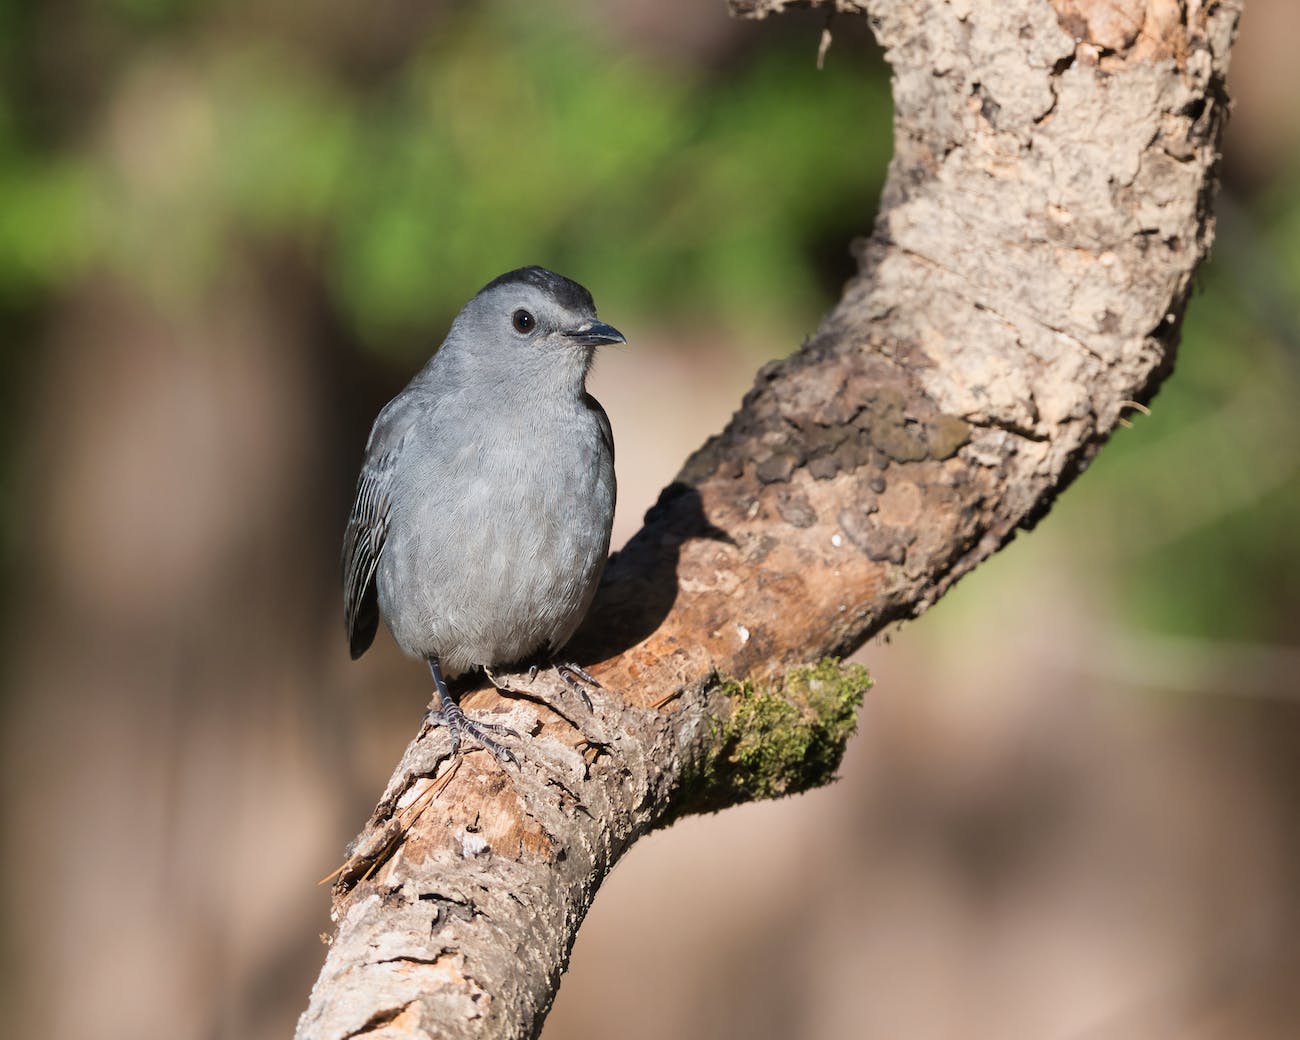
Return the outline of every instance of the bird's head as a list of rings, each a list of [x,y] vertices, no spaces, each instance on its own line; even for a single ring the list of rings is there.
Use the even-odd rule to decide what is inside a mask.
[[[488,283],[460,312],[441,350],[455,352],[460,362],[497,382],[508,381],[540,390],[548,386],[581,388],[597,346],[626,342],[620,331],[598,320],[590,291],[576,282],[535,265],[512,270]]]

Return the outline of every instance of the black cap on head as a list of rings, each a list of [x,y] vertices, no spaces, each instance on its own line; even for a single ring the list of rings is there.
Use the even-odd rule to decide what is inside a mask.
[[[480,293],[500,286],[514,284],[528,284],[539,288],[551,295],[563,306],[571,310],[586,310],[594,312],[594,302],[589,291],[577,282],[536,265],[531,265],[510,271],[495,278],[481,289]]]

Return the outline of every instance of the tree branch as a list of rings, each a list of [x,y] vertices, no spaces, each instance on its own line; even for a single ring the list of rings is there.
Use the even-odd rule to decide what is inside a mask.
[[[849,652],[892,620],[916,616],[1022,527],[1032,526],[1087,464],[1129,406],[1149,400],[1170,368],[1193,273],[1212,239],[1210,200],[1226,101],[1223,79],[1240,3],[1205,0],[1023,0],[994,5],[948,0],[876,0],[869,17],[894,72],[895,152],[874,233],[855,245],[860,270],[813,338],[789,360],[765,367],[726,430],[694,454],[609,569],[596,605],[573,651],[607,686],[591,715],[547,679],[510,678],[528,696],[506,701],[480,689],[466,703],[532,736],[517,774],[477,751],[452,764],[444,731],[423,732],[411,745],[335,886],[337,933],[298,1029],[299,1038],[535,1036],[552,1001],[577,929],[603,877],[636,838],[682,814],[803,789],[831,778],[867,680],[861,672],[808,661]],[[778,0],[732,0],[737,12],[757,18],[791,5]]]

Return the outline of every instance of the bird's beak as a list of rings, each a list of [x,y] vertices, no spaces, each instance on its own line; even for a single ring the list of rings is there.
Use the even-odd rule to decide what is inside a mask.
[[[563,333],[567,338],[584,345],[595,346],[611,344],[626,343],[625,337],[614,327],[599,321],[591,321]]]

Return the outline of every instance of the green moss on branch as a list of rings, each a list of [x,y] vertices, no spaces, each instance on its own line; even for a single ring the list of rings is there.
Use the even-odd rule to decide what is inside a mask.
[[[726,679],[719,683],[730,704],[730,713],[715,720],[699,757],[684,776],[674,817],[697,812],[714,811],[735,804],[801,792],[831,782],[838,767],[848,738],[856,730],[857,711],[872,683],[866,668],[826,658],[815,664],[790,671],[778,687],[760,687],[749,681]]]

